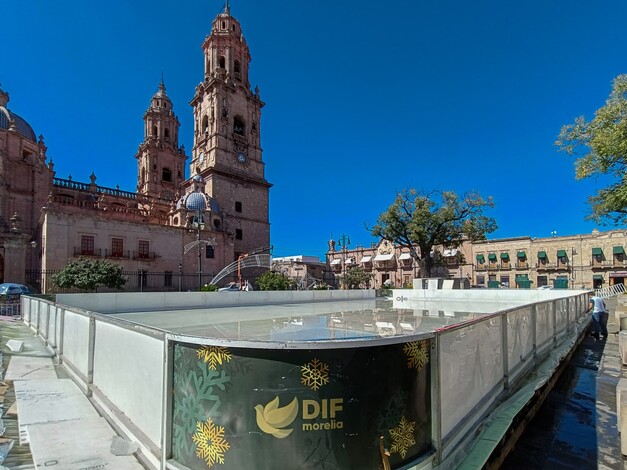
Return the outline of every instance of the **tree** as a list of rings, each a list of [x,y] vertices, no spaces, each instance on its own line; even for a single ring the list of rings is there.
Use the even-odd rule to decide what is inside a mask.
[[[260,290],[264,291],[279,290],[288,290],[294,288],[294,282],[288,277],[282,273],[270,271],[267,271],[260,275],[257,280],[257,284]]]
[[[67,265],[51,277],[52,283],[59,288],[77,288],[82,290],[93,291],[100,286],[105,286],[111,288],[119,289],[123,287],[127,281],[126,277],[122,275],[122,267],[115,263],[106,260],[83,258],[70,260]]]
[[[369,282],[372,278],[373,274],[365,272],[362,268],[356,267],[347,271],[342,278],[342,282],[346,285],[348,289],[356,289],[364,287],[368,287]]]
[[[621,225],[627,222],[627,75],[620,75],[614,80],[612,91],[604,106],[597,110],[593,119],[587,122],[583,116],[578,117],[573,124],[563,126],[555,144],[564,152],[575,157],[575,175],[577,180],[602,175],[609,175],[614,182],[608,187],[600,189],[597,194],[589,197],[592,213],[585,218],[601,224],[611,223]]]
[[[456,193],[435,191],[430,193],[413,189],[406,189],[398,193],[393,204],[379,216],[377,222],[370,231],[373,236],[385,239],[398,246],[408,248],[411,255],[420,266],[422,275],[429,277],[436,260],[432,253],[434,246],[440,245],[446,248],[458,248],[465,240],[474,241],[485,239],[486,234],[494,232],[498,228],[494,219],[483,215],[485,209],[495,207],[491,197],[484,199],[476,192],[468,192],[459,197]]]

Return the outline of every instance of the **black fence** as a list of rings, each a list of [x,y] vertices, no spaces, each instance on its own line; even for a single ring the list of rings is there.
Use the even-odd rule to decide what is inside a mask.
[[[99,287],[95,292],[157,292],[198,291],[200,287],[211,282],[215,273],[202,273],[202,277],[196,273],[160,272],[138,271],[126,271],[122,273],[128,280],[121,290],[104,287]],[[59,271],[56,270],[28,270],[26,274],[26,284],[36,292],[41,293],[44,279],[47,293],[72,293],[85,292],[79,289],[60,289],[52,284],[51,277]],[[236,280],[236,274],[221,279],[220,285]]]

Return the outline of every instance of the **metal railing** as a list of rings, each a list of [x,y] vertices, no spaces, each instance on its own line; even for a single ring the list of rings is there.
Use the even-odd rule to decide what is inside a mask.
[[[137,271],[125,271],[122,273],[127,279],[126,284],[120,289],[116,289],[105,287],[98,287],[96,292],[100,293],[113,292],[164,292],[187,291],[198,291],[198,273],[180,273],[177,271],[152,272],[139,270]],[[28,270],[26,273],[26,284],[38,292],[41,292],[42,281],[46,287],[47,293],[79,293],[85,291],[75,288],[61,289],[54,286],[51,281],[51,277],[59,271],[57,270]],[[202,272],[202,285],[208,284],[214,276],[214,272]],[[226,281],[236,281],[235,277],[229,277]]]
[[[622,283],[616,284],[599,289],[595,289],[595,296],[603,298],[608,298],[616,296],[621,294],[625,292],[625,285]]]

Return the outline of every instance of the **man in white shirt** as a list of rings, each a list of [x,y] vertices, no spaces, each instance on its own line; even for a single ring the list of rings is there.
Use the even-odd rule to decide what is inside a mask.
[[[588,312],[592,311],[593,335],[597,340],[600,339],[599,332],[603,335],[603,340],[607,339],[608,334],[607,329],[608,314],[605,302],[602,298],[592,295],[590,298]]]

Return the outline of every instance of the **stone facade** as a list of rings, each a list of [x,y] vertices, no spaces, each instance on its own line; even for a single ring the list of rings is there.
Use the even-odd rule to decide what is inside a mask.
[[[293,256],[272,258],[272,271],[281,272],[294,281],[297,289],[302,290],[310,289],[323,283],[325,271],[325,263],[321,262],[318,257],[297,255]]]
[[[135,156],[137,163],[137,192],[99,186],[93,173],[88,183],[56,178],[53,164],[46,159],[46,147],[41,136],[37,139],[29,124],[7,108],[8,94],[0,90],[0,281],[25,282],[27,270],[42,273],[40,278],[30,280],[32,286],[45,292],[51,288],[48,275],[64,266],[71,258],[82,256],[107,258],[121,264],[125,270],[163,274],[165,290],[172,288],[170,273],[210,276],[247,253],[270,248],[269,201],[269,183],[265,180],[260,137],[261,101],[258,88],[253,92],[248,81],[249,50],[237,20],[231,16],[228,5],[214,20],[211,33],[202,44],[205,69],[203,80],[197,87],[192,102],[195,126],[189,180],[184,177],[188,158],[179,142],[179,122],[162,81],[144,114],[144,136]],[[202,201],[202,210],[189,205],[190,200]],[[201,199],[189,196],[202,193]],[[203,284],[211,277],[202,277]]]
[[[627,230],[615,230],[601,232],[595,230],[591,234],[542,238],[520,237],[472,242],[466,242],[456,249],[435,248],[433,255],[440,261],[431,276],[458,279],[474,287],[498,287],[523,288],[549,286],[576,288],[598,288],[625,282],[627,278]],[[411,286],[411,279],[421,277],[420,269],[410,255],[408,249],[393,246],[390,242],[384,240],[377,245],[367,248],[360,247],[349,250],[335,250],[335,242],[329,242],[329,250],[326,255],[328,281],[334,283],[347,270],[356,265],[373,274],[372,287],[381,287],[388,280],[395,286]]]

